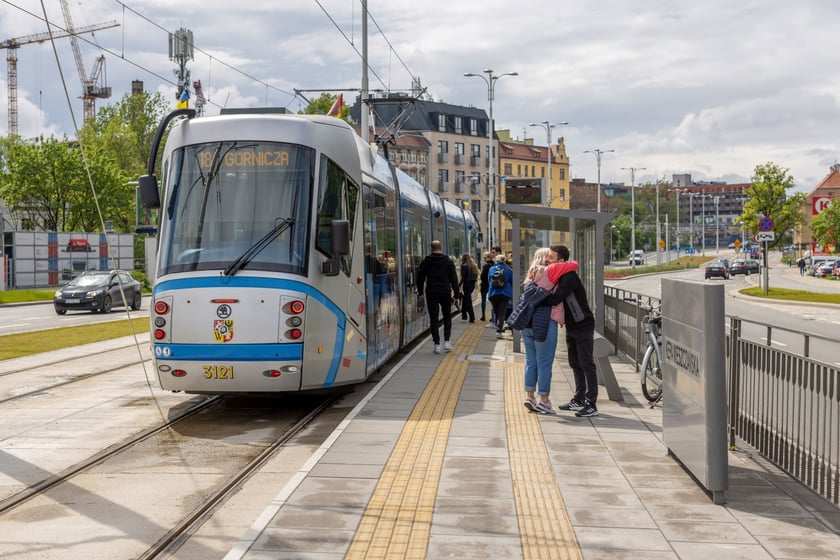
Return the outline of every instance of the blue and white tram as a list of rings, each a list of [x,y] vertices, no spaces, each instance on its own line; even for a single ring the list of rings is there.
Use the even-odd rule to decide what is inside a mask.
[[[169,114],[160,125],[150,158],[149,174],[139,179],[144,208],[160,208],[158,246],[151,317],[155,369],[162,389],[195,393],[268,393],[327,389],[361,382],[402,347],[429,329],[424,299],[414,292],[415,271],[434,238],[440,238],[453,260],[466,251],[475,255],[478,229],[474,216],[427,190],[400,171],[359,138],[344,121],[329,116],[241,113],[193,119],[194,111],[182,109]],[[172,119],[186,115],[171,128],[161,159],[162,177],[160,187],[153,172],[160,140]]]

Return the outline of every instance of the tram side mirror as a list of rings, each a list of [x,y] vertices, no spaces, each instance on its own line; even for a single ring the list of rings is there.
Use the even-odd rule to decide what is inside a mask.
[[[138,186],[141,202],[144,209],[156,209],[160,208],[160,199],[157,178],[153,175],[146,175],[139,177]]]
[[[328,276],[335,276],[339,274],[340,267],[339,265],[340,257],[349,255],[350,251],[350,229],[348,220],[332,220],[331,225],[331,243],[332,253],[331,257],[322,263],[322,273]]]

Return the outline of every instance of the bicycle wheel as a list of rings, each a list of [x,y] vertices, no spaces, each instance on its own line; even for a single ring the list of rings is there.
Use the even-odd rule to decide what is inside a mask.
[[[644,396],[649,402],[653,402],[660,398],[663,384],[661,365],[659,361],[657,353],[652,345],[648,345],[642,364],[641,388]]]

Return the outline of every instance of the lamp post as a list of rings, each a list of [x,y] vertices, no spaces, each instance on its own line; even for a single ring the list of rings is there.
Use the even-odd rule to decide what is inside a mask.
[[[702,222],[701,227],[701,241],[702,245],[701,252],[702,256],[705,256],[705,225],[706,221],[705,210],[705,201],[707,198],[711,198],[711,195],[708,195],[704,193],[700,195],[701,199]]]
[[[715,196],[713,197],[716,207],[716,220],[715,227],[716,249],[716,253],[719,254],[719,231],[720,227],[719,218],[719,210],[720,196]]]
[[[680,243],[680,197],[682,193],[681,189],[667,189],[671,192],[675,192],[677,196],[677,208],[676,239],[676,248],[677,256],[679,259]]]
[[[610,261],[615,260],[615,256],[613,242],[613,234],[616,230],[616,226],[615,225],[611,225],[610,246]]]
[[[693,201],[696,194],[685,189],[684,191],[690,198],[690,229],[689,231],[690,245],[693,251],[694,248],[693,231],[694,226],[693,219]]]
[[[601,212],[601,181],[600,176],[601,162],[601,158],[602,154],[607,153],[611,153],[616,151],[612,149],[606,150],[596,149],[591,150],[585,150],[584,153],[591,153],[596,156],[597,172],[597,212]]]
[[[551,155],[550,151],[551,143],[551,132],[553,128],[559,125],[568,125],[568,122],[564,121],[553,124],[546,120],[539,123],[530,123],[529,126],[541,127],[545,128],[547,141],[547,180],[545,194],[546,192],[546,207],[551,207],[551,203],[553,199],[551,187],[552,178],[551,165]]]
[[[635,269],[635,194],[635,171],[640,170],[644,170],[647,168],[635,167],[622,167],[621,170],[629,170],[631,173],[631,249],[631,267]],[[657,234],[658,232],[658,223],[657,225]],[[600,180],[599,182],[599,188],[600,186]]]
[[[496,242],[496,237],[495,210],[497,194],[495,188],[495,182],[493,160],[493,140],[494,132],[493,105],[495,82],[500,78],[504,76],[518,76],[518,72],[510,72],[497,75],[494,75],[492,69],[486,69],[482,72],[488,76],[472,73],[465,73],[464,77],[480,77],[487,85],[489,109],[488,144],[488,178],[487,182],[488,188],[488,228],[489,246],[493,246]]]

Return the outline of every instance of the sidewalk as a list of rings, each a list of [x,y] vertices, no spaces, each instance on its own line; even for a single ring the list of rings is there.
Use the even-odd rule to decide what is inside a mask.
[[[600,417],[577,419],[572,412],[552,416],[529,413],[522,404],[523,356],[513,354],[510,334],[500,340],[482,323],[470,324],[454,321],[455,352],[435,356],[429,340],[418,348],[363,401],[250,527],[225,559],[296,558],[554,558],[676,560],[836,559],[840,545],[840,508],[815,495],[743,446],[729,452],[729,487],[724,493],[725,505],[716,504],[668,452],[662,440],[662,409],[644,406],[634,366],[613,355],[612,362],[625,402],[599,401]],[[571,378],[562,338],[554,368],[553,399],[557,405],[571,396]],[[328,535],[312,526],[314,518],[320,527],[332,527]]]

